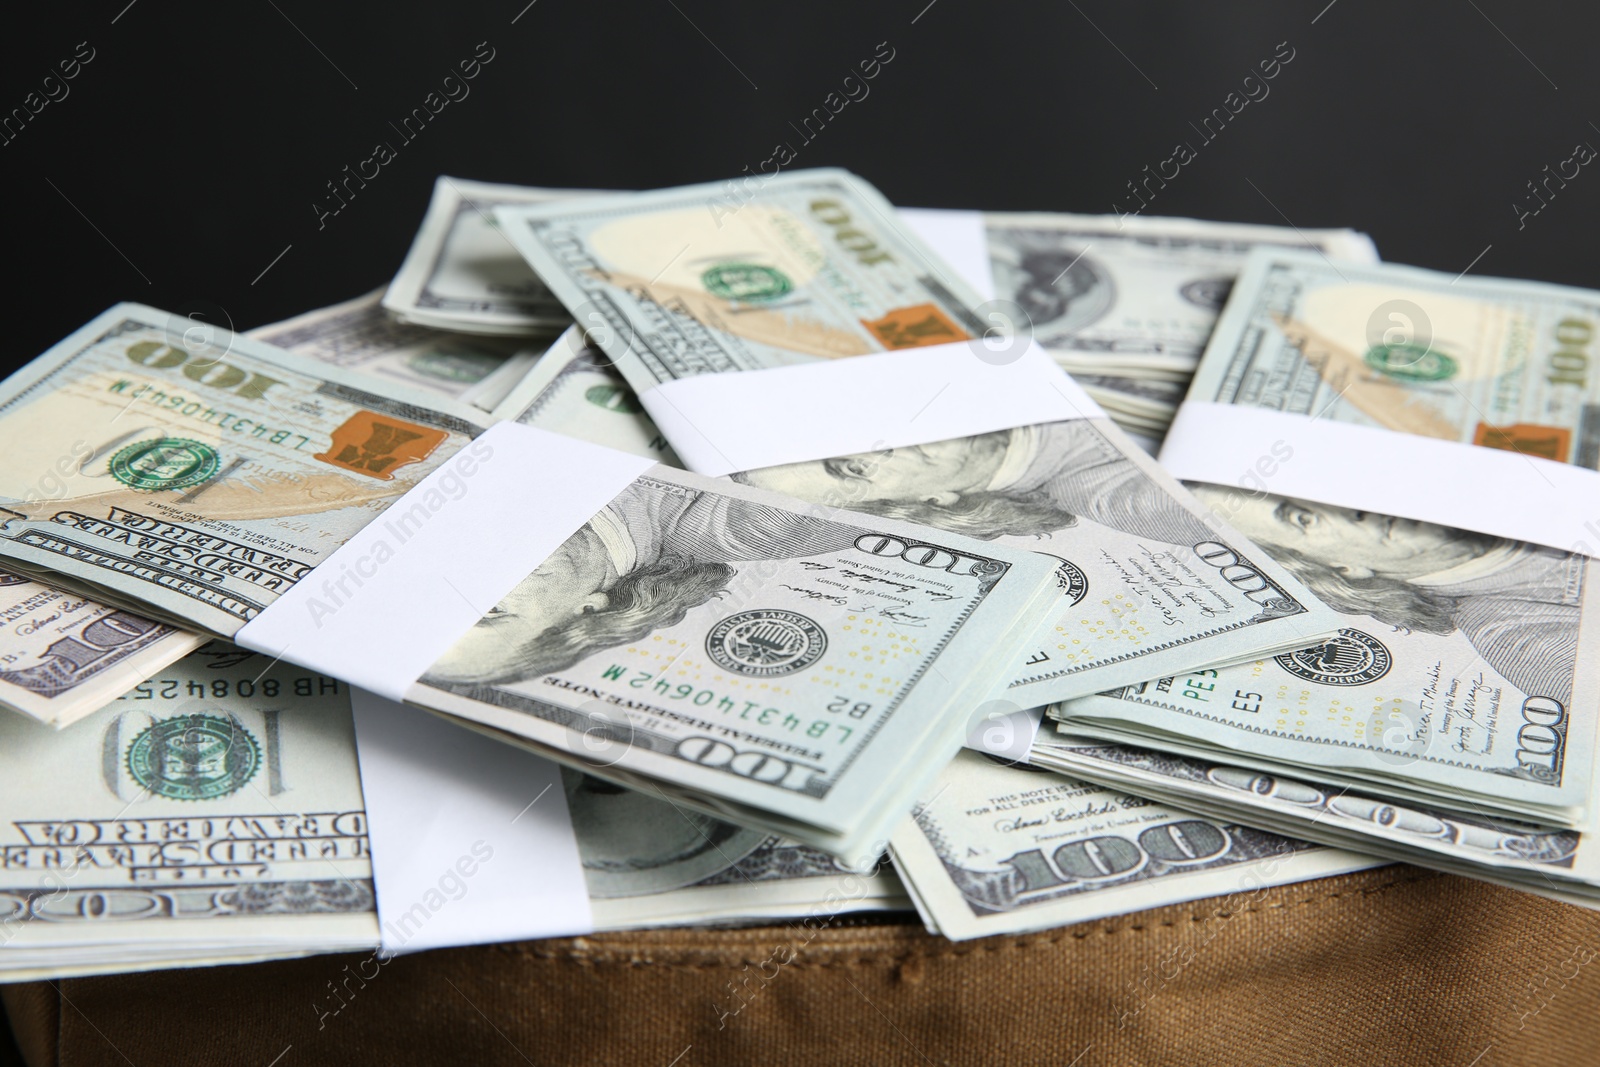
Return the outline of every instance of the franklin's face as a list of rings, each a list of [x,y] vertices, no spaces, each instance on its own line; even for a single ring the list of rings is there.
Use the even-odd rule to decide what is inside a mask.
[[[912,501],[921,500],[950,505],[964,493],[987,486],[1001,464],[1010,433],[1002,432],[833,459],[760,469],[739,475],[740,481],[818,503],[844,507],[867,500]]]
[[[445,680],[468,680],[480,675],[484,664],[498,662],[515,651],[517,644],[580,614],[604,609],[608,603],[607,591],[618,577],[599,538],[587,524],[558,548],[544,563],[526,577],[447,651],[428,673]]]
[[[1275,496],[1241,498],[1239,493],[1214,487],[1199,487],[1198,491],[1225,519],[1266,548],[1282,547],[1297,551],[1357,579],[1376,575],[1404,580],[1442,571],[1483,553],[1482,541],[1442,526]]]

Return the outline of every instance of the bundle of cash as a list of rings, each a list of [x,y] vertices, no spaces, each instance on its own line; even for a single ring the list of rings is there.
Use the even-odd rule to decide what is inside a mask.
[[[983,217],[996,295],[1018,307],[1037,341],[1101,404],[1120,427],[1139,438],[1160,441],[1182,399],[1234,281],[1253,248],[1309,249],[1332,260],[1372,264],[1378,256],[1368,236],[1348,229],[1316,230],[1143,216],[1096,216],[1044,213],[985,213]]]
[[[519,338],[460,334],[398,321],[379,305],[380,292],[376,292],[246,332],[246,336],[340,367],[437,393],[491,411],[529,373],[546,346]]]
[[[636,480],[523,580],[438,659],[406,694],[409,701],[455,716],[547,757],[710,813],[792,837],[858,863],[872,860],[921,788],[958,747],[974,714],[993,694],[1043,622],[1055,594],[1054,565],[1034,554],[888,519],[827,508],[658,466]]]
[[[107,602],[189,629],[229,638],[427,473],[454,455],[487,425],[487,413],[447,398],[313,360],[221,330],[190,331],[187,321],[141,305],[120,305],[94,320],[0,385],[0,435],[10,459],[0,477],[5,522],[0,531],[0,552],[14,569],[54,584],[92,589]],[[72,461],[55,492],[42,496],[35,487],[45,473],[62,470],[62,456]]]
[[[334,680],[215,643],[161,670],[69,730],[54,733],[14,716],[0,716],[0,902],[0,981],[222,963],[368,948],[378,940],[369,846],[346,688]]]
[[[1600,860],[1593,832],[1505,819],[1484,811],[1466,812],[1397,801],[1375,793],[1264,773],[1250,768],[1072,736],[1063,726],[1058,733],[1040,735],[1028,757],[1032,764],[1070,775],[1081,774],[1111,789],[1125,789],[1190,810],[1373,855],[1448,871],[1591,907],[1600,907]]]
[[[436,182],[427,213],[400,270],[383,295],[381,304],[403,322],[461,333],[524,336],[554,335],[570,321],[561,305],[505,239],[492,215],[496,207],[542,202],[574,194],[568,191],[491,184],[441,176]]]
[[[1164,677],[1051,709],[1070,731],[1347,789],[1422,808],[1559,828],[1594,829],[1595,732],[1600,723],[1600,677],[1589,667],[1600,648],[1600,615],[1591,545],[1565,550],[1268,493],[1261,485],[1195,487],[1198,495],[1253,536],[1264,551],[1293,571],[1342,617],[1338,636],[1297,652],[1221,669]],[[1600,294],[1492,280],[1461,280],[1408,268],[1332,266],[1313,256],[1258,252],[1205,355],[1190,398],[1221,404],[1265,407],[1590,465],[1595,462],[1597,386],[1576,367],[1600,307]],[[1453,471],[1418,472],[1447,479]]]

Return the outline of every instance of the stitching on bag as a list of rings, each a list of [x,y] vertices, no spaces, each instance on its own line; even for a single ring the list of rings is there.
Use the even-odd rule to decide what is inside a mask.
[[[788,965],[812,968],[831,968],[887,965],[898,966],[911,959],[937,960],[1051,947],[1070,941],[1084,941],[1097,934],[1106,937],[1129,931],[1142,933],[1155,928],[1170,928],[1185,924],[1182,917],[1153,924],[1135,923],[1091,929],[1068,929],[1055,933],[978,945],[956,946],[941,951],[909,950],[893,954],[863,955],[835,961],[805,960],[802,947]],[[662,950],[652,946],[635,949],[590,946],[582,937],[565,950],[535,948],[523,942],[493,946],[500,951],[525,957],[574,963],[588,967],[628,967],[661,966],[690,970],[724,969],[761,963],[769,954],[736,959],[694,960],[678,958],[696,949],[675,947]],[[1272,902],[1229,911],[1191,914],[1187,922],[1199,924],[1215,918],[1231,919],[1242,914],[1277,912],[1342,900],[1364,898],[1396,887],[1442,878],[1438,872],[1424,871],[1369,886],[1351,887],[1290,902]],[[850,951],[849,943],[824,946],[835,951]],[[766,944],[749,946],[752,952],[767,952]]]

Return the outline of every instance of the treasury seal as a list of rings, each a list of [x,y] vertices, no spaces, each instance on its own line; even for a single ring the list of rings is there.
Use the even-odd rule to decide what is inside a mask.
[[[1455,376],[1459,368],[1455,359],[1430,347],[1414,344],[1379,344],[1369,348],[1364,361],[1374,369],[1389,377],[1407,381],[1428,382],[1444,380]]]
[[[234,718],[195,713],[158,720],[137,735],[129,745],[126,756],[128,772],[139,785],[157,795],[180,800],[206,800],[235,794],[254,775],[260,762],[260,749],[254,737]]]
[[[744,611],[728,617],[714,626],[706,638],[706,651],[716,665],[732,673],[755,677],[772,677],[795,673],[815,663],[826,652],[827,642],[825,633],[813,620],[794,612],[777,609]]]
[[[744,263],[728,263],[711,267],[702,273],[701,282],[712,295],[725,299],[752,302],[761,302],[780,298],[793,290],[793,284],[785,274],[773,268],[761,265]]]
[[[1288,672],[1303,680],[1323,685],[1348,686],[1367,684],[1384,676],[1392,665],[1392,657],[1386,646],[1367,633],[1345,627],[1324,643],[1276,656],[1275,661]]]
[[[109,466],[110,472],[119,482],[138,490],[155,491],[187,488],[205,482],[217,473],[221,464],[216,450],[209,445],[188,439],[168,437],[149,440],[127,446],[113,455]]]

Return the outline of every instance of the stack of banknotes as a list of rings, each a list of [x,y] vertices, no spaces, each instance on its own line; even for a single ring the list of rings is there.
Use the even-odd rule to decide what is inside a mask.
[[[477,622],[430,652],[406,702],[559,763],[595,928],[758,922],[910,909],[950,939],[1033,930],[1405,860],[1585,904],[1600,902],[1594,795],[1600,607],[1585,597],[1594,548],[1545,544],[1273,493],[1294,447],[1268,448],[1254,468],[1180,482],[1205,468],[1205,433],[1176,432],[1155,461],[1180,404],[1246,407],[1537,456],[1538,462],[1600,467],[1600,389],[1588,355],[1600,294],[1383,266],[1364,234],[1170,219],[897,211],[857,176],[827,170],[642,193],[538,189],[441,178],[409,253],[388,288],[238,335],[137,304],[115,306],[0,384],[0,704],[0,856],[0,980],[252,960],[377,946],[380,902],[346,668],[308,643],[263,647],[257,622],[281,600],[307,603],[315,629],[349,610],[387,559],[338,555],[380,524],[402,545],[462,495],[495,429],[511,423],[627,456],[637,473],[494,604],[466,600]],[[1101,407],[1075,419],[707,476],[682,469],[693,442],[659,430],[642,399],[666,384],[981,339],[1001,303],[1010,328],[1041,346]],[[944,222],[981,234],[982,252],[960,263],[935,251]],[[1370,478],[1438,482],[1452,471],[1375,469]],[[491,530],[459,555],[497,553]]]

